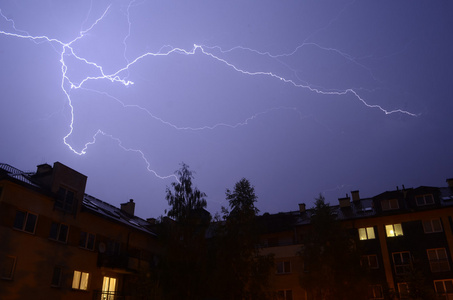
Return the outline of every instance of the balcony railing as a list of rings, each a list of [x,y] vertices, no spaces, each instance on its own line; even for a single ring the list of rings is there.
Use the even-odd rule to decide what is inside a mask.
[[[122,300],[126,299],[126,297],[125,295],[119,292],[107,292],[98,290],[94,290],[93,293],[93,300]],[[129,296],[127,299],[130,299]]]

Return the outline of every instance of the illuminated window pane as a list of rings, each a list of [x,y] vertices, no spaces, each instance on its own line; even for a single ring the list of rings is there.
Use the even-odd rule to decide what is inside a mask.
[[[366,240],[367,238],[367,236],[365,228],[360,228],[358,229],[359,235],[360,240]]]
[[[402,236],[403,234],[403,232],[401,224],[394,224],[395,237],[396,236]]]
[[[389,225],[385,225],[386,233],[387,237],[403,236],[403,232],[401,224],[391,224]]]
[[[83,271],[81,278],[80,289],[85,290],[87,290],[88,285],[89,273],[84,273]]]
[[[81,276],[81,272],[77,271],[74,271],[74,274],[72,286],[73,289],[79,289],[80,278]]]
[[[366,228],[368,239],[375,239],[375,237],[374,228],[372,227],[368,227]]]
[[[89,273],[77,271],[74,271],[74,274],[72,286],[73,289],[87,290],[88,287]]]

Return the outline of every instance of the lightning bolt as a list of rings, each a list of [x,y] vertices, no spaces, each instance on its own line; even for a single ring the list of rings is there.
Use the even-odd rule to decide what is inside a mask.
[[[369,104],[355,89],[349,88],[342,90],[331,90],[313,86],[307,83],[300,83],[270,71],[250,71],[235,65],[220,55],[235,51],[247,51],[253,54],[264,56],[279,61],[280,58],[292,56],[303,47],[316,47],[325,51],[331,51],[367,70],[372,72],[353,57],[342,51],[332,48],[322,46],[315,43],[305,41],[291,52],[283,54],[273,54],[245,47],[238,46],[225,50],[218,46],[209,46],[196,44],[190,49],[186,49],[165,45],[157,52],[146,52],[132,59],[127,59],[127,41],[130,36],[132,24],[130,17],[130,9],[136,4],[136,0],[129,2],[125,14],[128,25],[127,33],[122,42],[124,47],[123,54],[125,65],[112,73],[107,73],[101,65],[78,54],[74,49],[74,45],[81,40],[109,14],[111,6],[107,7],[103,12],[87,29],[83,28],[88,19],[88,14],[78,35],[68,42],[44,35],[31,35],[25,31],[17,29],[13,20],[5,16],[0,9],[0,15],[10,26],[14,30],[11,32],[0,30],[2,36],[29,40],[37,44],[42,43],[49,43],[59,55],[59,60],[61,68],[61,81],[60,86],[66,98],[70,110],[69,131],[63,138],[64,144],[74,153],[78,155],[86,155],[88,147],[96,143],[97,138],[101,135],[115,141],[122,150],[138,154],[145,161],[147,170],[163,180],[172,177],[176,178],[175,175],[162,176],[152,169],[149,161],[142,150],[125,147],[120,139],[99,129],[92,137],[91,141],[87,142],[81,150],[76,149],[67,141],[73,133],[75,116],[71,91],[81,89],[102,94],[117,102],[125,108],[134,108],[142,111],[152,118],[176,130],[212,130],[220,127],[235,128],[246,125],[251,121],[264,114],[277,110],[293,110],[300,114],[296,108],[286,107],[274,107],[255,114],[236,124],[220,123],[211,126],[191,127],[178,126],[155,115],[145,108],[138,105],[127,104],[107,93],[98,91],[84,87],[89,82],[94,81],[105,80],[125,86],[132,86],[135,82],[128,80],[130,67],[146,59],[174,55],[203,55],[243,75],[269,77],[280,81],[296,88],[304,89],[317,94],[336,96],[350,95],[359,101],[365,106],[372,109],[377,109],[386,114],[400,113],[415,117],[417,115],[408,111],[400,109],[388,110],[377,104]],[[87,76],[78,82],[72,79],[68,73],[69,68],[66,57],[71,57],[84,64],[93,68],[98,73],[94,76]]]

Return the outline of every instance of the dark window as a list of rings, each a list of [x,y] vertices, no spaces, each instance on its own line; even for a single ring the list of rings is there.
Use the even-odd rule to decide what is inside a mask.
[[[425,194],[427,195],[422,195],[416,196],[416,202],[417,206],[422,206],[427,205],[434,204],[434,199],[432,194]]]
[[[277,292],[277,296],[279,300],[293,300],[293,297],[292,290],[281,290]]]
[[[434,272],[439,272],[450,271],[450,268],[446,250],[445,248],[440,248],[436,249],[428,249],[427,252],[428,258],[430,265],[431,271]]]
[[[440,219],[433,219],[431,220],[427,220],[423,221],[423,225],[424,231],[425,233],[429,233],[442,232],[443,230],[442,225]]]
[[[395,271],[396,275],[406,274],[410,272],[411,270],[411,257],[410,252],[397,252],[392,254],[394,263]]]
[[[75,193],[62,187],[60,187],[57,193],[57,197],[55,201],[55,208],[68,212],[73,212],[74,208],[75,197]]]
[[[399,207],[398,199],[383,199],[385,200],[381,200],[381,206],[383,211],[390,210],[398,209]]]
[[[56,287],[60,287],[62,274],[62,267],[58,266],[55,266],[54,268],[52,277],[51,286]]]
[[[277,262],[277,273],[280,274],[291,273],[291,265],[290,261],[280,261],[282,262]]]
[[[65,243],[66,243],[68,234],[69,228],[67,225],[58,223],[52,222],[50,231],[49,238],[55,240]]]
[[[13,227],[16,229],[31,233],[33,234],[35,231],[36,223],[37,219],[37,215],[27,212],[17,210],[16,213],[15,219]]]
[[[362,266],[366,267],[370,269],[378,269],[379,267],[377,255],[364,255],[366,256],[362,256],[362,261],[361,259]]]
[[[85,232],[81,232],[79,244],[80,247],[90,250],[92,250],[94,249],[95,241],[95,235],[91,233]]]
[[[3,256],[0,265],[0,277],[1,279],[12,280],[13,278],[14,271],[16,262],[16,257],[10,256]]]

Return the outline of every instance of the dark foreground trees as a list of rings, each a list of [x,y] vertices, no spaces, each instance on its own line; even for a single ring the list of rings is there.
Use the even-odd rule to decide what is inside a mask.
[[[310,299],[334,300],[349,299],[359,299],[362,295],[366,298],[368,286],[365,279],[366,274],[360,263],[360,254],[356,247],[356,243],[342,226],[340,222],[336,220],[328,203],[325,203],[325,198],[321,195],[316,200],[315,205],[310,219],[312,227],[310,231],[306,236],[300,254],[304,264],[304,270],[301,274],[301,285],[307,292]]]
[[[260,255],[257,246],[259,243],[259,237],[256,225],[256,217],[259,210],[254,206],[257,199],[254,188],[247,179],[244,178],[236,183],[233,190],[226,189],[226,198],[229,202],[229,207],[230,211],[224,208],[224,222],[218,224],[217,233],[212,241],[215,254],[213,258],[216,264],[214,269],[212,289],[213,296],[217,299],[229,299],[233,300],[240,299],[268,299],[267,288],[267,283],[270,272],[273,268],[273,257]]]

